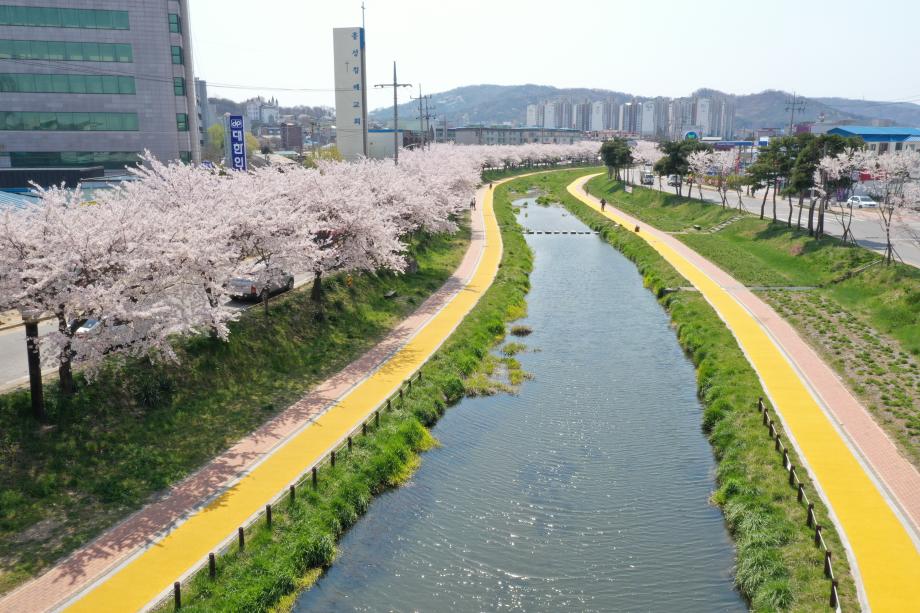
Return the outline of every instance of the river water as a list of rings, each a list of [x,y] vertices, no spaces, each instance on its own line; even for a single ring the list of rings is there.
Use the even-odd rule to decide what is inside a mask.
[[[433,431],[443,445],[425,454],[420,469],[407,485],[376,498],[369,511],[341,540],[338,560],[318,583],[300,596],[294,611],[732,611],[747,610],[732,584],[733,548],[719,511],[707,502],[714,486],[712,453],[700,429],[701,408],[695,394],[695,371],[679,347],[668,320],[631,263],[595,235],[527,235],[536,258],[525,321],[535,332],[524,340],[530,350],[517,356],[534,379],[523,384],[518,395],[466,399],[448,411]],[[529,230],[588,231],[587,227],[558,207],[541,207],[523,199],[519,221]]]

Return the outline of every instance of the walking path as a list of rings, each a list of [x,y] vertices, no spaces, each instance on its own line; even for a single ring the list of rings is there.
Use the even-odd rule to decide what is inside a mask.
[[[0,611],[20,613],[63,609],[94,612],[135,611],[149,607],[170,591],[173,582],[182,578],[262,510],[267,503],[310,470],[360,424],[438,349],[491,285],[501,259],[502,245],[489,188],[482,188],[477,195],[478,206],[472,217],[472,241],[462,262],[448,282],[374,348],[193,475],[171,489],[161,500],[154,502],[76,552],[44,574],[0,599]]]
[[[621,212],[608,203],[602,215],[630,229],[640,225],[639,235],[700,291],[729,327],[757,373],[792,442],[806,466],[828,508],[846,546],[864,608],[879,612],[920,611],[920,555],[916,529],[920,526],[920,475],[897,451],[893,443],[823,361],[776,312],[736,280],[673,237]],[[578,179],[567,187],[570,194],[600,212],[599,200],[584,193],[584,183],[593,176]]]

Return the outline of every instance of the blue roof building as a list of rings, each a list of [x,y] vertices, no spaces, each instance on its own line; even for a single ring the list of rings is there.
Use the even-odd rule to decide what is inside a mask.
[[[22,209],[36,204],[40,201],[36,197],[23,193],[14,193],[0,190],[0,212],[11,209]]]
[[[838,126],[829,130],[827,134],[834,134],[848,137],[859,136],[866,142],[869,149],[881,153],[890,151],[913,150],[920,150],[920,128],[896,127],[853,126]]]

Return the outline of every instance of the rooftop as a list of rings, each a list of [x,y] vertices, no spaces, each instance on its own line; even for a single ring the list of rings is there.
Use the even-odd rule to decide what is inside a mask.
[[[861,136],[867,135],[871,136],[873,135],[877,136],[881,135],[886,136],[920,136],[920,129],[907,127],[895,127],[859,126],[846,125],[842,126],[836,126],[830,130],[837,130]]]

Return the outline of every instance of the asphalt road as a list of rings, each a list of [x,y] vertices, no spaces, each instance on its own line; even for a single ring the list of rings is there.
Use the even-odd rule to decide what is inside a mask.
[[[28,379],[27,354],[25,332],[23,326],[0,331],[0,392],[27,385]],[[57,325],[55,321],[50,320],[39,323],[39,334],[43,335],[55,330]],[[243,302],[230,300],[226,305],[237,310],[245,310],[258,305],[251,302]],[[310,274],[297,274],[295,278],[295,287],[300,287],[310,282],[312,277]],[[49,369],[44,372],[53,375],[57,370]]]
[[[901,219],[894,222],[892,232],[894,249],[903,262],[916,267],[920,267],[920,213],[911,211],[904,214]],[[877,209],[855,209],[851,230],[859,245],[883,254],[886,248],[884,229]],[[760,197],[742,196],[742,207],[749,212],[759,216],[762,199],[762,192]],[[835,216],[828,214],[825,220],[825,229],[828,234],[839,237],[843,234],[842,226]],[[777,218],[784,221],[788,218],[789,210],[788,202],[784,199],[777,198]],[[721,199],[715,190],[703,187],[703,196],[706,201],[721,204]],[[738,196],[733,192],[729,192],[728,205],[733,208],[738,208]],[[772,217],[772,193],[768,197],[765,209],[765,217]],[[793,225],[798,217],[797,201],[793,201]],[[674,188],[668,186],[662,180],[662,191],[674,194]],[[807,221],[807,202],[803,214],[803,226]],[[698,199],[699,193],[695,184],[693,190],[693,197]],[[657,179],[653,189],[659,189]],[[915,233],[916,238],[911,237],[911,232]],[[685,183],[684,188],[685,196],[687,187]]]

